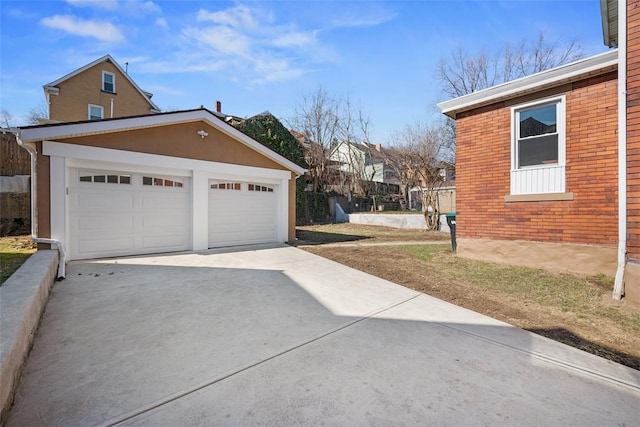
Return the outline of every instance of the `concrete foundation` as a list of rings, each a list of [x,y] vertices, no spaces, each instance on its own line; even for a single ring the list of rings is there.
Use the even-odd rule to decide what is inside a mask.
[[[525,241],[515,241],[483,239],[457,238],[457,252],[459,256],[486,261],[541,268],[556,272],[565,272],[580,274],[593,275],[601,273],[611,276],[615,275],[617,263],[617,249],[596,246],[554,243],[548,243]]]
[[[426,224],[424,216],[420,214],[362,214],[354,213],[348,215],[348,221],[351,223],[367,225],[383,226],[404,229],[426,229]]]
[[[636,307],[640,308],[640,264],[631,262],[626,265],[625,271],[625,294],[624,298],[626,302]]]

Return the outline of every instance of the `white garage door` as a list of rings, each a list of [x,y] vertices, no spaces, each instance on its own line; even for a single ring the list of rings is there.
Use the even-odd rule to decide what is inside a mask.
[[[70,173],[69,199],[69,228],[70,256],[74,259],[163,252],[186,250],[190,248],[190,194],[188,178],[136,173],[90,171],[74,169]]]
[[[277,193],[273,185],[255,183],[216,181],[210,181],[209,190],[209,247],[215,247],[274,242],[276,241],[277,229],[276,219],[277,215]]]

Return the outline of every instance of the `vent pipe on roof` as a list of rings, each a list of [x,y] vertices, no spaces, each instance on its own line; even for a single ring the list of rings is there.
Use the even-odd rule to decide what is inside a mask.
[[[217,100],[215,104],[215,110],[217,113],[221,113],[221,101]]]

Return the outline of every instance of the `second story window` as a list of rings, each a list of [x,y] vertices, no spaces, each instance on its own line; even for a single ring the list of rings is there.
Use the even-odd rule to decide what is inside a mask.
[[[115,93],[115,74],[109,72],[103,71],[102,72],[102,89],[103,91],[111,93]]]
[[[103,119],[103,107],[98,105],[89,104],[88,107],[88,119],[91,120],[98,120]]]

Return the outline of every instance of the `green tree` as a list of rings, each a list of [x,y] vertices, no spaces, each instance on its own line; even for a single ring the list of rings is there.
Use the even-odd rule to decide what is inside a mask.
[[[296,164],[302,167],[307,167],[304,156],[304,152],[300,144],[283,124],[274,116],[270,112],[266,112],[241,121],[234,126],[240,131]]]

